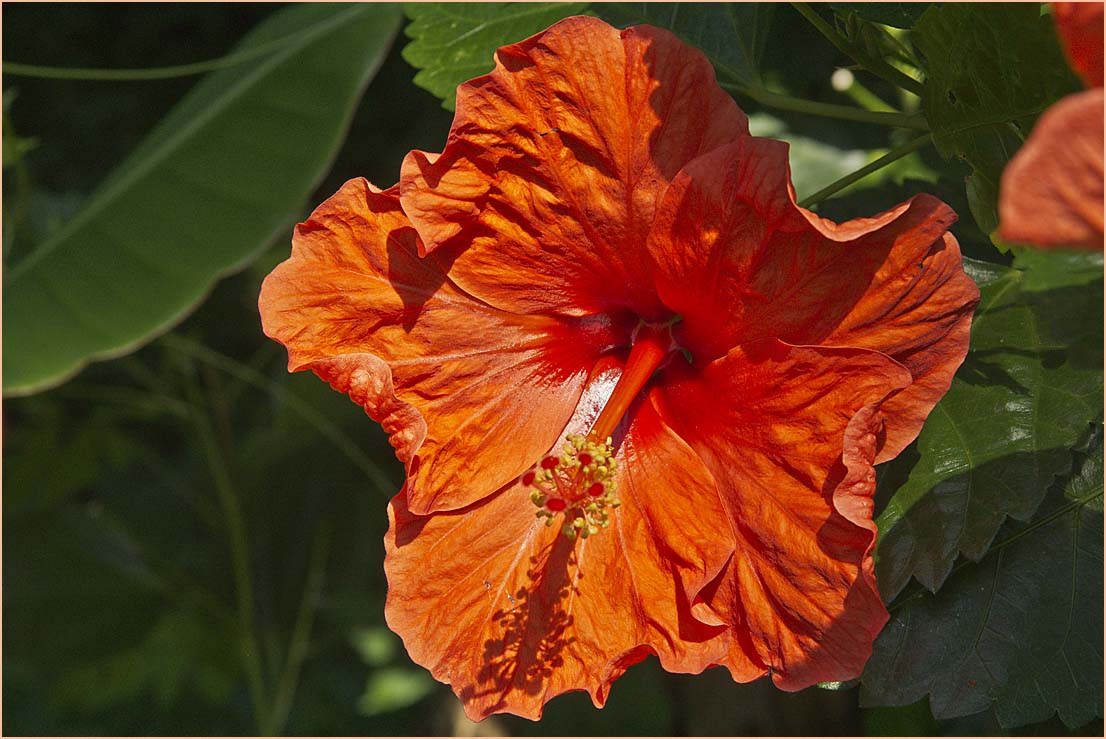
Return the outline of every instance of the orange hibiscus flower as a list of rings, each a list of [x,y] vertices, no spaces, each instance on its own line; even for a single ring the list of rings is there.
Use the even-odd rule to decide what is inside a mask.
[[[474,720],[502,710],[538,718],[547,699],[570,690],[587,690],[601,707],[612,682],[630,665],[653,653],[668,671],[693,672],[724,664],[740,682],[768,674],[784,690],[858,675],[887,616],[873,580],[872,464],[894,457],[913,439],[965,355],[977,288],[963,272],[950,208],[925,194],[873,218],[835,224],[796,206],[784,143],[749,137],[746,117],[718,86],[707,58],[663,30],[642,25],[624,31],[578,16],[498,52],[495,70],[458,88],[456,118],[441,154],[409,153],[398,186],[382,191],[359,179],[349,182],[296,229],[292,257],[267,277],[259,301],[265,332],[288,347],[290,370],[310,369],[365,408],[389,433],[408,478],[388,509],[386,618],[415,661],[452,686]]]
[[[1054,3],[1053,14],[1062,44],[1073,67],[1092,89],[1065,97],[1042,114],[1025,143],[1008,164],[1001,178],[999,208],[1000,221],[999,236],[1006,241],[1048,248],[1077,248],[1101,251],[1104,241],[1103,31],[1103,3]]]

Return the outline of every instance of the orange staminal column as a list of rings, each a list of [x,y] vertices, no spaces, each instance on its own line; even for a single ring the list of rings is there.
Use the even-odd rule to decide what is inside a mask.
[[[530,499],[538,509],[535,515],[549,526],[562,520],[561,532],[569,538],[586,538],[609,526],[613,512],[619,507],[615,477],[617,466],[611,435],[637,395],[674,346],[668,325],[658,328],[643,323],[635,335],[633,345],[620,379],[588,435],[567,435],[560,455],[552,452],[520,477],[521,486],[530,488]]]
[[[600,443],[610,437],[632,402],[674,346],[669,326],[658,327],[643,323],[637,332],[631,351],[623,371],[611,395],[593,426],[589,436]]]

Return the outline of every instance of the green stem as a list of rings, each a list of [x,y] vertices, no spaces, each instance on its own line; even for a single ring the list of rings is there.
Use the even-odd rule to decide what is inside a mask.
[[[841,92],[850,98],[862,108],[873,112],[886,113],[893,113],[897,112],[894,108],[885,102],[869,89],[854,78],[851,85]]]
[[[766,106],[830,118],[919,130],[928,130],[928,126],[923,116],[898,113],[884,113],[868,111],[863,109],[795,98],[761,89],[751,88],[736,83],[720,82],[723,88],[745,95]]]
[[[187,64],[161,67],[130,69],[117,69],[45,66],[4,61],[2,69],[4,75],[72,81],[108,81],[119,82],[160,80],[192,76],[239,65],[247,61],[269,54],[286,45],[311,29],[302,29],[294,33],[252,48],[213,59]]]
[[[227,528],[233,570],[239,627],[244,641],[243,656],[258,734],[265,736],[273,735],[271,716],[264,681],[259,644],[256,632],[254,593],[251,572],[250,557],[240,497],[230,473],[225,434],[221,445],[217,428],[212,418],[212,412],[219,412],[220,406],[216,377],[209,369],[207,375],[208,397],[205,401],[192,373],[188,384],[197,435],[213,479]],[[220,418],[224,430],[230,425],[225,413]]]
[[[858,170],[849,174],[799,202],[800,207],[809,207],[826,199],[868,175],[923,147],[931,142],[932,138],[930,134],[924,134],[902,146],[895,149]]]
[[[863,50],[853,45],[817,14],[807,3],[793,2],[790,4],[836,47],[866,69],[896,86],[920,96],[924,88],[920,82],[898,70],[881,59],[869,55]]]
[[[301,668],[307,653],[314,620],[326,572],[326,564],[331,535],[331,526],[320,521],[315,534],[310,555],[306,580],[293,630],[286,653],[283,669],[275,693],[272,709],[271,725],[276,733],[281,733],[285,727],[295,694]]]

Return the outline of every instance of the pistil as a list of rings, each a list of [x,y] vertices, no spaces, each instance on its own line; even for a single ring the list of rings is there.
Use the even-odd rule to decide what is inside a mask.
[[[674,347],[668,325],[657,327],[642,323],[635,334],[631,351],[619,380],[591,430],[586,436],[568,435],[562,454],[546,456],[519,479],[523,486],[531,488],[531,500],[538,509],[536,515],[550,527],[557,518],[563,520],[562,533],[572,539],[593,535],[609,525],[611,515],[620,503],[615,494],[615,478],[616,466],[612,436],[614,430],[646,383]]]
[[[589,437],[597,441],[603,441],[610,437],[632,402],[674,346],[669,325],[658,327],[643,323],[637,331],[630,354],[615,388],[589,433]]]

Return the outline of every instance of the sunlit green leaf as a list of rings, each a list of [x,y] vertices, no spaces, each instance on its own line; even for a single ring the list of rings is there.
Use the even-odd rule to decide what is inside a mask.
[[[198,85],[92,195],[81,212],[49,240],[5,273],[3,292],[5,348],[3,373],[5,393],[30,393],[61,382],[89,360],[124,355],[172,325],[197,304],[218,277],[244,264],[296,218],[305,198],[329,166],[362,90],[384,58],[401,18],[397,5],[302,5],[279,11],[246,38],[239,48],[247,48],[288,36],[289,41],[267,57],[216,72]]]
[[[881,532],[877,553],[877,577],[886,600],[897,594],[913,576],[932,591],[940,587],[960,553],[979,561],[1007,515],[1023,521],[1032,516],[1054,477],[1066,473],[1071,462],[1070,451],[1102,409],[1102,272],[1089,285],[1087,273],[1101,256],[1086,258],[1076,267],[1067,256],[1034,254],[1010,268],[972,262],[970,270],[981,286],[982,299],[973,324],[971,349],[945,398],[934,409],[920,434],[917,447],[920,457],[877,521]]]
[[[494,54],[497,48],[523,40],[541,31],[561,19],[584,12],[590,3],[455,3],[408,3],[404,9],[411,21],[404,33],[413,40],[403,49],[403,58],[419,71],[414,78],[415,83],[443,100],[443,108],[454,109],[456,88],[461,83],[491,71],[494,66]]]
[[[1075,473],[1053,486],[1031,523],[1008,522],[984,561],[960,565],[936,595],[919,591],[892,608],[892,618],[876,641],[873,655],[863,675],[861,704],[906,705],[929,694],[932,711],[938,719],[980,712],[993,704],[1003,727],[1014,727],[1048,718],[1056,711],[1067,726],[1075,728],[1103,715],[1103,594],[1102,439],[1100,426],[1095,444],[1088,454],[1077,453]]]

